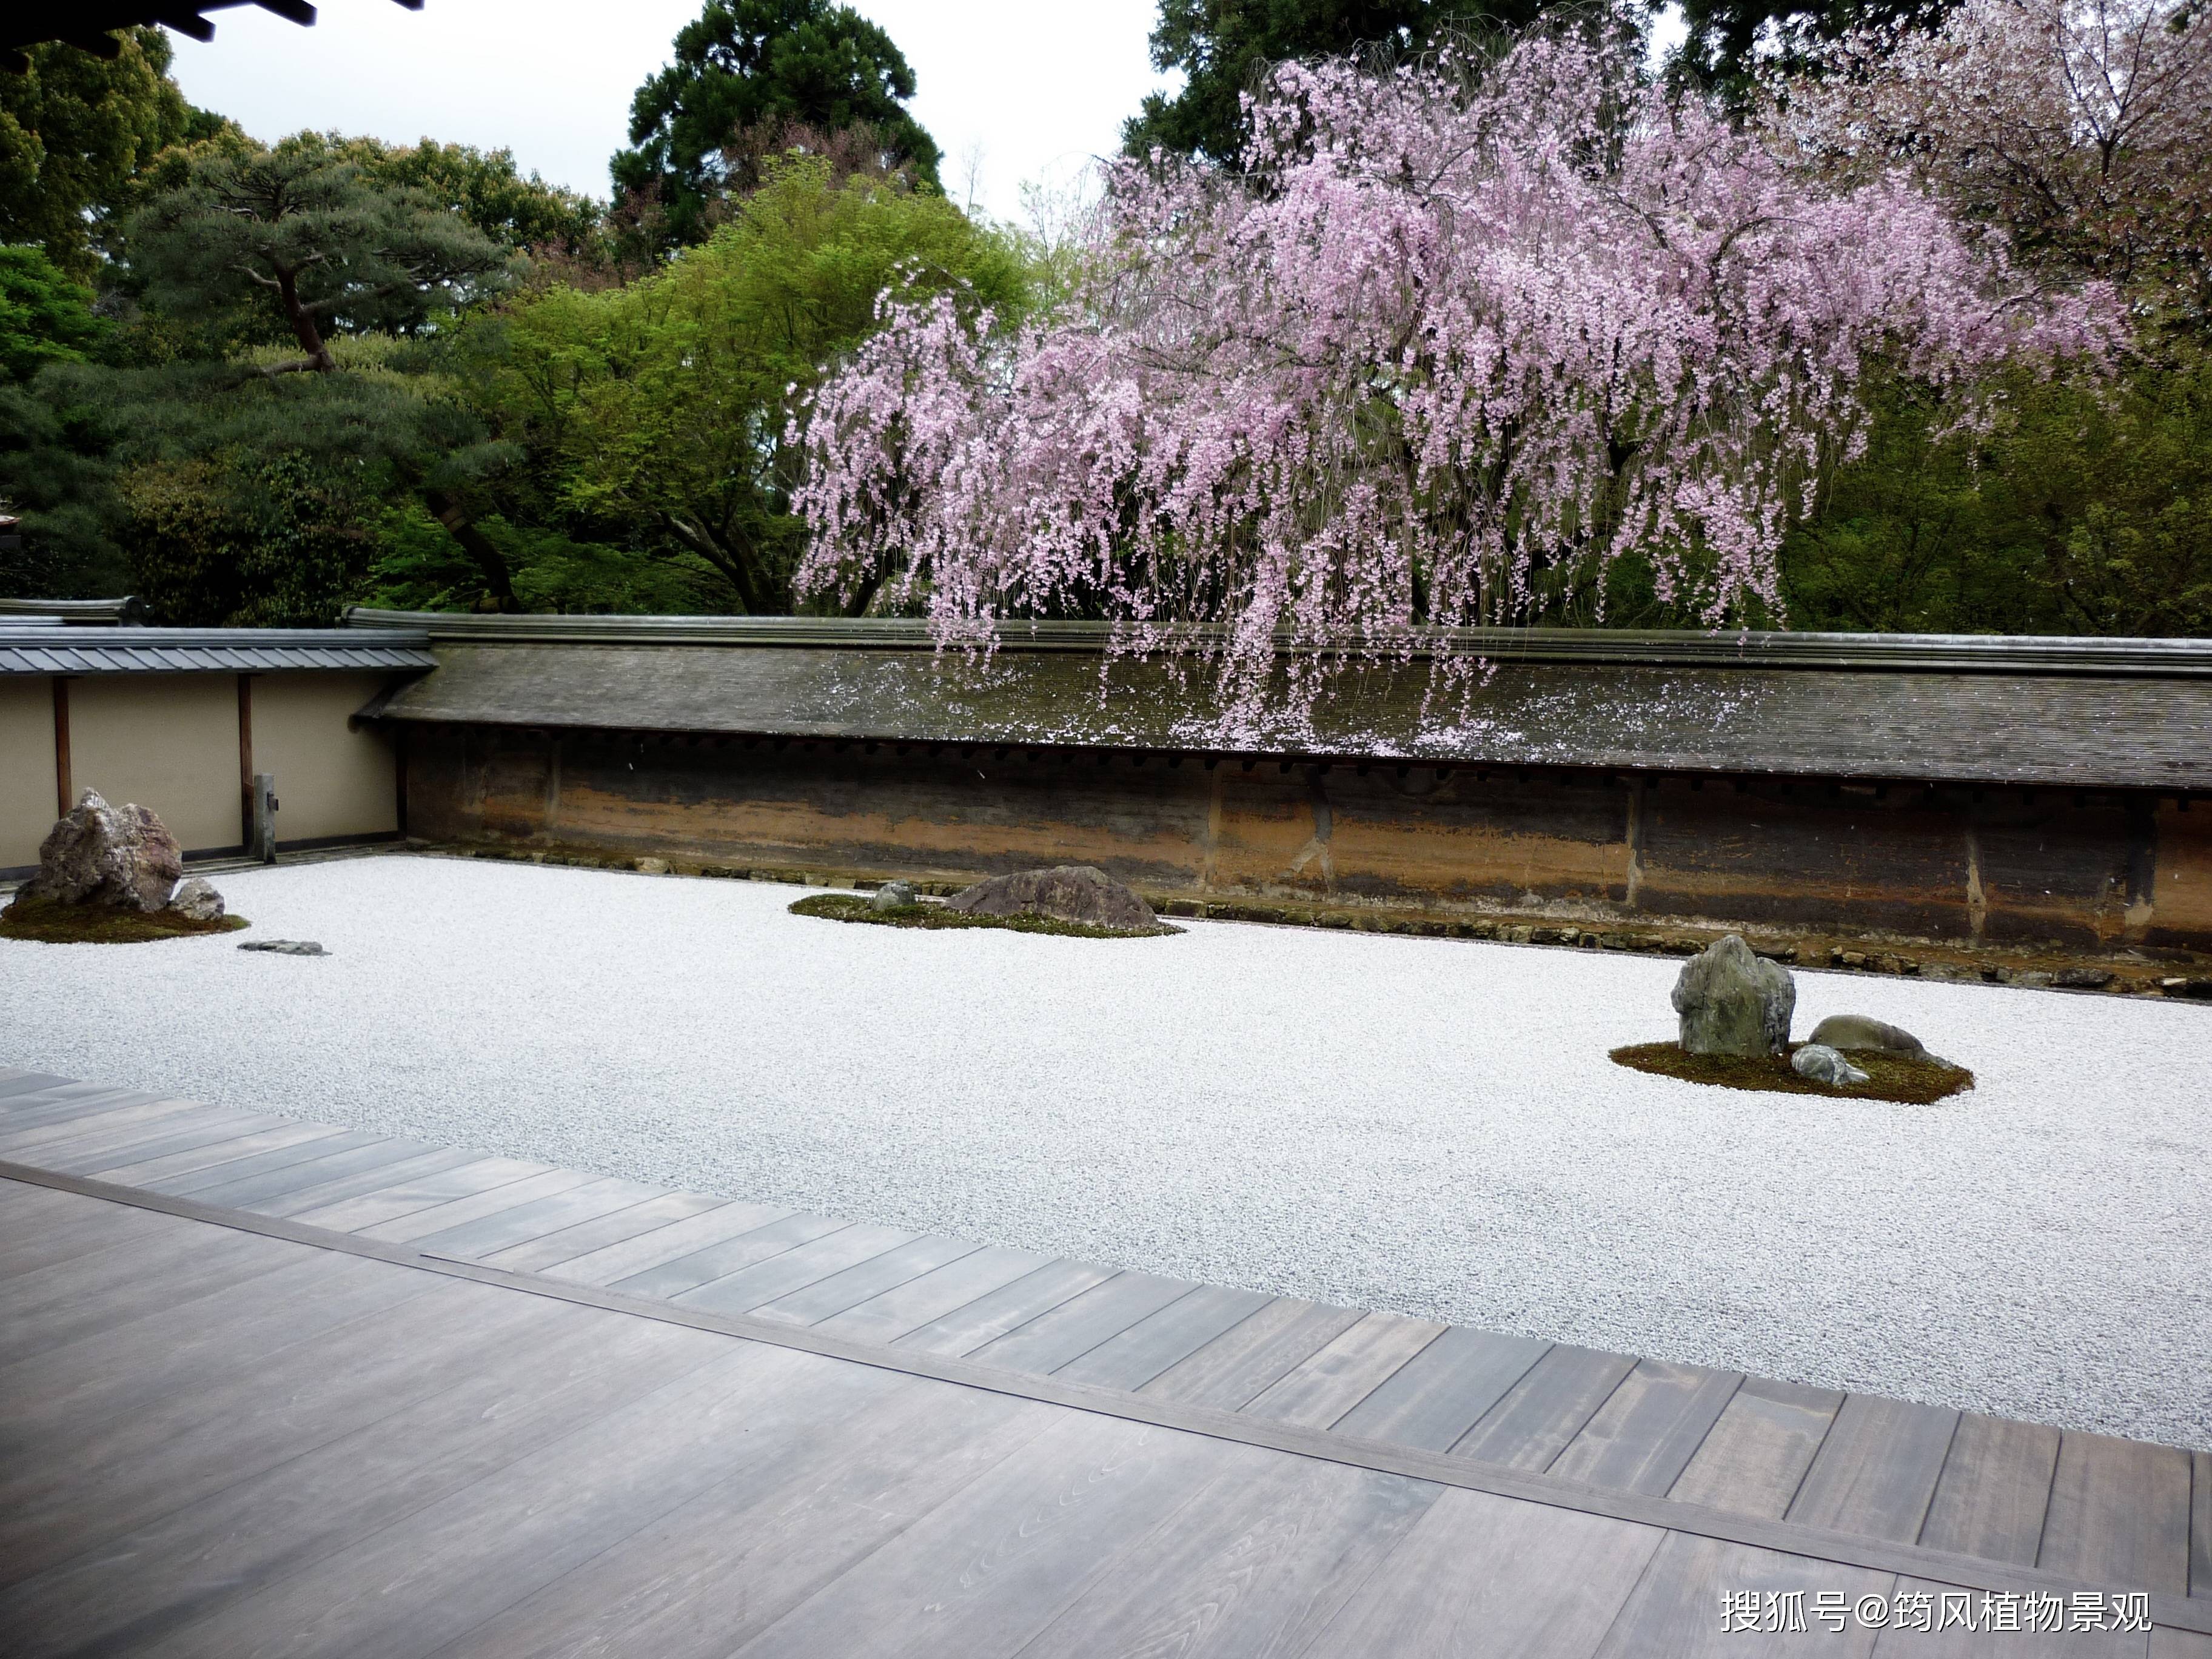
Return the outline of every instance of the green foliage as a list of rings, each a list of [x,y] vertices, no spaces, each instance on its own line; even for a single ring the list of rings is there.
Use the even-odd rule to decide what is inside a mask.
[[[641,550],[574,539],[561,530],[514,524],[491,514],[480,526],[507,561],[517,598],[526,611],[570,614],[691,614],[716,610],[726,589],[712,568],[682,550]],[[362,603],[395,609],[436,611],[469,610],[482,603],[482,573],[417,501],[389,507],[374,529],[380,550]]]
[[[1801,65],[1809,50],[1860,29],[1900,24],[1925,29],[1941,22],[1958,0],[1680,0],[1688,33],[1677,58],[1678,66],[1691,70],[1702,82],[1736,96],[1748,91],[1755,70],[1762,64]]]
[[[1838,475],[1817,514],[1790,534],[1784,550],[1784,596],[1794,627],[1851,630],[2166,635],[2212,635],[2212,362],[2140,366],[2118,386],[2024,382],[2013,387],[1998,425],[1985,436],[1945,435],[1943,413],[1900,395],[1881,413],[1867,457]]]
[[[884,30],[835,0],[708,0],[700,16],[678,33],[672,63],[641,86],[633,101],[629,149],[613,157],[611,170],[617,191],[655,200],[672,245],[702,242],[710,229],[709,205],[724,191],[727,166],[724,153],[749,130],[799,124],[828,134],[862,126],[872,129],[887,161],[915,183],[936,184],[939,149],[904,107],[916,89],[914,72]]]
[[[126,514],[112,491],[106,452],[114,434],[99,410],[56,381],[56,371],[50,368],[37,388],[0,384],[0,496],[23,520],[19,547],[0,550],[0,592],[31,597],[70,597],[127,592],[129,576]]]
[[[298,368],[325,369],[324,339],[334,332],[410,331],[501,288],[511,272],[509,250],[419,190],[372,181],[359,162],[333,154],[326,142],[311,136],[266,149],[231,151],[210,147],[193,160],[183,182],[155,196],[128,222],[125,246],[150,304],[189,316],[220,314],[244,305],[275,314],[307,356]]]
[[[412,200],[459,219],[501,247],[580,254],[593,247],[600,234],[603,210],[588,197],[545,183],[536,173],[521,175],[511,151],[503,148],[488,152],[464,144],[445,144],[426,138],[414,145],[392,146],[375,138],[301,133],[283,146],[302,155],[319,153],[355,167],[363,185],[380,191],[408,192]]]
[[[148,913],[115,906],[18,897],[0,913],[0,936],[50,944],[81,944],[131,943],[241,930],[251,925],[245,917],[228,915],[208,921],[195,921],[168,909]]]
[[[1025,297],[1025,270],[1011,244],[970,222],[939,195],[858,176],[837,182],[827,161],[805,157],[778,167],[729,224],[662,271],[627,288],[588,293],[562,286],[515,301],[475,343],[482,397],[502,434],[526,447],[539,471],[545,508],[581,523],[622,528],[610,540],[646,536],[702,560],[725,580],[717,608],[787,611],[802,530],[786,508],[798,459],[783,441],[794,397],[812,386],[823,368],[873,326],[876,296],[888,285],[911,283],[918,293],[957,289],[1006,314],[1018,313]]]
[[[1157,69],[1183,71],[1185,84],[1176,94],[1152,94],[1123,129],[1126,152],[1140,158],[1154,149],[1236,166],[1248,133],[1239,101],[1270,65],[1289,59],[1343,56],[1363,52],[1417,52],[1452,30],[1496,23],[1522,24],[1536,15],[1544,0],[1161,0],[1158,22],[1151,37],[1152,58]]]
[[[147,27],[117,32],[119,54],[109,60],[64,44],[49,43],[29,47],[30,68],[21,75],[0,73],[0,243],[37,243],[59,268],[81,280],[91,280],[100,265],[93,245],[94,231],[125,196],[133,175],[161,149],[189,136],[196,116],[167,74],[172,51],[162,30]]]
[[[297,452],[260,457],[147,465],[127,474],[122,490],[132,513],[132,573],[136,591],[158,621],[188,626],[329,625],[359,591],[374,553],[359,503],[329,469]]]
[[[80,361],[105,331],[91,309],[93,296],[87,287],[59,270],[40,248],[26,246],[0,246],[0,380],[26,382],[49,362]]]

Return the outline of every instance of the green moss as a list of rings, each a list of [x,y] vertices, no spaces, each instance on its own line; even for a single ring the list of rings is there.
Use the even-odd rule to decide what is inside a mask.
[[[1864,1050],[1850,1050],[1846,1057],[1869,1077],[1864,1084],[1838,1086],[1814,1082],[1793,1072],[1787,1055],[1757,1057],[1690,1054],[1674,1042],[1653,1042],[1615,1048],[1607,1056],[1617,1064],[1635,1070],[1723,1088],[1880,1100],[1902,1103],[1929,1104],[1974,1086],[1972,1072],[1926,1056],[1910,1056]]]
[[[244,917],[229,915],[212,921],[199,921],[167,911],[145,913],[101,905],[70,905],[50,900],[18,899],[0,913],[0,937],[48,943],[130,943],[235,931],[250,925]]]
[[[878,911],[871,908],[868,896],[829,892],[799,899],[788,907],[791,914],[842,921],[914,928],[993,928],[1073,938],[1121,939],[1163,936],[1182,933],[1182,929],[1163,925],[1152,929],[1122,930],[1069,921],[1035,914],[1004,917],[979,915],[950,910],[940,905],[912,904]]]

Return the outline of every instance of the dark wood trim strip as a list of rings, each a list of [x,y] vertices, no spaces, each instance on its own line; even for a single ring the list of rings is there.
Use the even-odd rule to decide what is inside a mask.
[[[239,755],[240,799],[240,847],[251,847],[253,837],[253,782],[254,772],[252,695],[252,674],[240,672],[236,677],[238,710]]]
[[[66,817],[74,805],[68,682],[67,676],[55,675],[51,681],[53,711],[57,817]]]
[[[1342,1465],[1975,1590],[2060,1593],[2114,1589],[1995,1561],[1784,1522],[1736,1516],[1664,1498],[1609,1491],[1497,1466],[1083,1384],[836,1337],[817,1331],[700,1310],[420,1252],[398,1245],[0,1160],[0,1177],[401,1266],[904,1374]],[[2212,1635],[2212,1602],[2154,1590],[2147,1598],[2155,1624]]]

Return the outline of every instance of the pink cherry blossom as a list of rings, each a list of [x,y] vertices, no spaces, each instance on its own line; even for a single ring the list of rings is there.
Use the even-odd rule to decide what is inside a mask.
[[[1448,680],[1475,660],[1451,629],[1526,622],[1562,583],[1592,581],[1631,548],[1652,561],[1662,593],[1721,627],[1757,605],[1778,614],[1776,550],[1824,470],[1863,446],[1870,382],[1885,374],[1963,387],[2002,361],[2103,351],[2115,326],[2109,295],[2043,293],[2016,272],[2000,235],[1966,228],[1900,173],[1830,188],[1700,104],[1642,86],[1620,49],[1544,34],[1491,58],[1465,52],[1377,75],[1344,63],[1283,66],[1257,102],[1244,177],[1163,160],[1112,167],[1065,304],[1012,331],[941,295],[910,304],[887,295],[884,325],[803,415],[811,471],[798,502],[813,532],[802,590],[848,594],[882,581],[884,604],[922,607],[943,644],[988,651],[1000,621],[1026,617],[1104,617],[1120,653],[1172,653],[1215,676],[1226,728],[1302,712],[1344,665],[1430,655]]]

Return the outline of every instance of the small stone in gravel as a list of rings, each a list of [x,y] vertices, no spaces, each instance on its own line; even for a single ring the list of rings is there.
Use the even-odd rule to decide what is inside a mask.
[[[911,884],[903,881],[894,880],[885,883],[875,891],[869,900],[869,910],[878,912],[897,908],[910,907],[919,902],[918,894]]]
[[[2067,988],[2100,989],[2111,984],[2116,976],[2113,972],[2101,969],[2084,967],[2070,967],[2059,970],[2055,975],[2053,982],[2057,986]]]
[[[2197,1000],[2212,1000],[2212,978],[2170,978],[2160,981],[2161,988],[2166,996]]]
[[[1756,956],[1740,936],[1729,933],[1684,965],[1672,992],[1671,1003],[1680,1017],[1679,1042],[1686,1053],[1756,1055],[1780,1053],[1787,1044],[1796,997],[1795,981],[1787,969]]]
[[[639,873],[655,875],[665,875],[671,873],[671,867],[667,861],[654,858],[640,858],[632,860],[632,868]]]
[[[1911,1054],[1924,1054],[1924,1044],[1912,1034],[1899,1027],[1864,1015],[1833,1015],[1820,1021],[1812,1031],[1808,1043],[1836,1050],[1868,1049]]]
[[[238,948],[243,951],[300,956],[320,957],[330,954],[319,942],[283,939],[262,939],[242,942]]]
[[[213,921],[222,919],[226,912],[225,902],[219,892],[204,878],[196,878],[182,882],[165,908],[172,912],[196,921]]]
[[[1038,914],[1067,921],[1132,931],[1158,927],[1158,918],[1148,903],[1134,891],[1093,866],[1064,866],[992,878],[968,888],[948,901],[947,908],[957,912],[994,916]]]
[[[1823,1044],[1810,1042],[1800,1046],[1791,1056],[1791,1068],[1795,1073],[1811,1080],[1838,1086],[1868,1081],[1869,1074],[1852,1065],[1839,1051]]]

